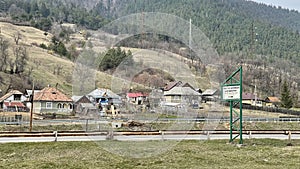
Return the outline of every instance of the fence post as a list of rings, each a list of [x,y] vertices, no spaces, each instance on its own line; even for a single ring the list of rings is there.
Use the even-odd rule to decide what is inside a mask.
[[[86,121],[86,133],[88,130],[88,118]]]
[[[207,131],[207,140],[210,140],[210,133],[211,132]]]
[[[53,132],[55,138],[54,141],[55,142],[57,142],[58,132],[56,131]]]
[[[162,139],[164,142],[164,132],[163,131],[159,131],[160,135],[161,133]]]

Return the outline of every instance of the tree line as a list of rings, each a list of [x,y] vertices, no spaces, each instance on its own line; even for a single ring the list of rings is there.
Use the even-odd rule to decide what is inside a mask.
[[[75,1],[68,2],[67,0],[50,0],[52,1],[44,0],[2,0],[0,7],[0,12],[4,15],[10,16],[13,20],[21,22],[28,22],[33,26],[42,30],[48,31],[51,27],[53,22],[63,23],[64,22],[72,23],[84,26],[88,29],[92,29],[94,30],[98,29],[108,22],[106,18],[101,16],[97,11],[100,10],[89,10],[82,5],[82,4],[74,3]],[[83,4],[87,4],[84,0]]]

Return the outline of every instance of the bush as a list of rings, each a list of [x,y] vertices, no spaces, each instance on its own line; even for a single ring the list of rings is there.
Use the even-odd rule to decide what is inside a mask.
[[[44,49],[48,49],[48,47],[43,43],[38,46]]]

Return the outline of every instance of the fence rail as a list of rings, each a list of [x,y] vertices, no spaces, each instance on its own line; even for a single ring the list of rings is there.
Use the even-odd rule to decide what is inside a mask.
[[[150,119],[135,119],[135,121],[139,121],[145,123],[166,123],[170,122],[185,123],[196,123],[201,122],[214,123],[212,122],[222,123],[229,122],[230,118],[222,118],[218,119],[210,118],[161,118],[156,120]],[[108,123],[112,121],[113,120],[101,119],[54,119],[52,120],[33,120],[33,123],[37,124],[41,124],[45,125],[49,124],[64,124],[68,123],[73,124],[83,124],[87,123],[88,120],[90,124],[95,123]],[[295,117],[297,118],[245,118],[244,117],[243,122],[300,122],[300,117]],[[29,123],[30,119],[30,117],[26,117],[26,116],[21,119],[19,119],[15,117],[0,117],[0,124],[25,124]],[[125,122],[129,120],[127,119],[119,119],[116,121],[123,121]]]

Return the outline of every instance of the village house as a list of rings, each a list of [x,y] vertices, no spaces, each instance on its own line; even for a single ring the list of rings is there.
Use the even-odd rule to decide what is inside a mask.
[[[165,103],[167,104],[170,103],[185,103],[189,105],[198,104],[201,100],[201,94],[192,89],[193,88],[187,87],[173,87],[171,90],[167,91],[164,92]]]
[[[99,88],[94,90],[87,95],[90,101],[95,104],[107,105],[113,103],[111,104],[117,105],[122,104],[122,102],[121,97],[110,90],[108,89]]]
[[[46,87],[39,92],[35,94],[34,93],[33,102],[33,111],[36,113],[71,113],[73,109],[73,103],[72,99],[67,96],[57,89],[52,87]]]
[[[242,103],[246,105],[250,105],[259,107],[263,107],[264,105],[264,100],[258,97],[251,93],[243,93],[242,96]]]
[[[72,96],[73,103],[74,105],[73,110],[75,114],[82,116],[90,116],[88,117],[97,116],[99,113],[99,109],[96,105],[91,102],[87,96]]]
[[[174,82],[170,82],[165,85],[163,89],[163,91],[168,91],[175,87],[178,87],[183,84],[182,83],[181,81],[172,81]]]
[[[279,107],[281,102],[279,98],[277,97],[268,97],[265,99],[265,103],[267,107],[277,107],[275,108]]]
[[[2,109],[4,111],[16,112],[23,111],[27,111],[26,107],[23,103],[26,99],[26,98],[23,94],[23,93],[17,90],[12,90],[0,98],[0,109]]]
[[[168,91],[175,87],[188,87],[194,90],[196,90],[192,85],[188,83],[184,83],[181,81],[175,81],[167,83],[163,89],[163,91]]]
[[[98,107],[101,114],[110,115],[113,117],[117,117],[120,113],[118,108],[122,103],[122,99],[121,97],[110,90],[108,89],[107,89],[100,88],[96,89],[87,95],[88,97],[92,102],[94,104]]]
[[[207,89],[201,94],[202,96],[202,101],[205,102],[216,102],[220,97],[220,93],[218,89]]]
[[[31,107],[31,103],[30,99],[32,99],[29,97],[32,97],[33,91],[33,90],[27,90],[29,89],[25,90],[25,94],[24,94],[26,98],[26,101],[23,103],[27,106],[26,107],[30,109]],[[35,94],[36,94],[42,90],[34,90],[34,95]]]
[[[148,97],[148,94],[140,93],[142,92],[139,92],[135,93],[127,93],[126,97],[127,101],[127,102],[135,104],[140,105],[144,104],[144,101],[146,101]]]

